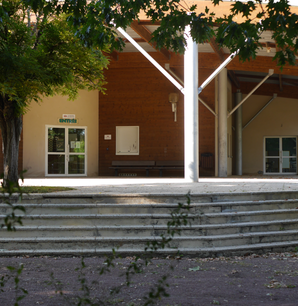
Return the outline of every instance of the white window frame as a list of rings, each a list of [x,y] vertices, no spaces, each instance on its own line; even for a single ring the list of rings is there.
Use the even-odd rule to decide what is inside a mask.
[[[282,162],[283,158],[285,158],[282,154],[282,139],[285,138],[296,138],[296,145],[297,143],[297,136],[293,135],[289,136],[264,136],[263,141],[263,174],[266,175],[293,175],[297,174],[298,169],[296,164],[296,172],[282,172]],[[270,156],[269,158],[275,158],[279,158],[280,167],[280,171],[275,173],[271,172],[266,172],[266,159],[269,156],[266,156],[266,139],[269,138],[278,138],[279,140],[279,156]],[[296,158],[296,162],[297,164],[297,146],[296,148],[296,156],[289,156],[289,158]]]
[[[75,126],[71,125],[67,126],[63,125],[46,125],[45,128],[45,176],[48,177],[83,177],[87,176],[87,126]],[[64,155],[85,155],[85,157],[84,174],[68,174],[68,162],[66,159],[65,164],[65,174],[48,174],[48,156],[49,154],[56,155],[61,155],[61,153],[59,152],[48,152],[48,128],[64,128],[65,130],[65,150]],[[81,129],[85,129],[85,152],[83,153],[77,153],[69,152],[69,149],[66,149],[68,145],[68,129],[72,129],[71,128]]]

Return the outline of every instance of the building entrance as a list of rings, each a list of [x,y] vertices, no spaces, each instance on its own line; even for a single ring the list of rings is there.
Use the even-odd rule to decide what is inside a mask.
[[[46,167],[45,172],[47,176],[87,176],[86,169],[87,162],[86,159],[86,127],[74,127],[52,126],[46,126]]]

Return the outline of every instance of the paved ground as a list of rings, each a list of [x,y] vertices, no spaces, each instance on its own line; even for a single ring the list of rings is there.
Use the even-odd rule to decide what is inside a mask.
[[[298,292],[298,253],[288,253],[276,254],[272,253],[267,255],[253,255],[244,257],[208,258],[154,258],[147,267],[142,259],[135,262],[142,272],[134,275],[129,286],[125,286],[125,274],[130,266],[135,260],[131,257],[114,260],[115,268],[110,268],[111,272],[100,275],[101,269],[105,267],[104,258],[96,257],[85,258],[85,268],[81,270],[80,258],[76,257],[69,258],[44,256],[32,258],[24,256],[4,258],[0,259],[0,274],[7,281],[0,291],[0,306],[14,306],[16,296],[23,295],[21,290],[14,291],[14,282],[15,272],[8,270],[7,266],[16,267],[20,264],[24,264],[24,269],[20,276],[19,288],[27,289],[28,294],[18,305],[23,306],[41,305],[46,306],[104,305],[109,306],[143,306],[146,300],[142,297],[148,296],[149,291],[158,286],[158,282],[163,276],[167,276],[166,283],[170,287],[163,286],[170,297],[160,299],[149,305],[164,306],[208,306],[213,305],[236,306],[297,306]],[[118,294],[111,294],[111,289],[119,286],[122,288]],[[88,286],[89,290],[82,290],[82,279],[87,280],[83,283]],[[83,298],[91,298],[92,303],[84,303]]]
[[[146,194],[150,193],[173,194],[185,194],[189,191],[196,194],[205,193],[226,193],[259,192],[282,191],[298,191],[298,176],[286,176],[282,177],[278,176],[274,177],[261,176],[259,177],[244,177],[214,178],[200,178],[198,183],[189,183],[183,179],[171,178],[94,178],[49,178],[37,179],[29,178],[24,180],[24,185],[29,186],[68,186],[77,188],[75,190],[66,192],[71,194],[94,193],[113,193],[117,194],[130,193]]]

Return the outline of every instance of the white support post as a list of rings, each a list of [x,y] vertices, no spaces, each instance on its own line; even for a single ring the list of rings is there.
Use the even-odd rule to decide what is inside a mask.
[[[218,117],[218,177],[227,177],[227,120],[227,91],[228,83],[227,70],[225,67],[219,74],[219,94]]]
[[[236,111],[235,121],[236,137],[236,145],[235,143],[236,149],[236,175],[242,175],[242,106],[240,106]],[[241,103],[242,99],[242,93],[241,93],[239,89],[235,95],[235,104],[237,105]]]
[[[216,76],[215,79],[215,112],[217,115],[215,118],[215,177],[218,177],[218,163],[219,159],[218,148],[218,142],[219,144],[218,137],[218,111],[219,87],[219,83],[218,76]]]
[[[193,40],[191,36],[189,27],[187,27],[184,34],[186,39],[187,45],[184,55],[184,130],[184,169],[185,180],[192,182],[198,182],[199,174],[199,152],[198,122],[199,118],[198,109],[198,45]]]

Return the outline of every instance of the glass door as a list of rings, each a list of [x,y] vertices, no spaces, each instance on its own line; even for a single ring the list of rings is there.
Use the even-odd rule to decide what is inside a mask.
[[[46,175],[61,176],[82,176],[86,175],[86,128],[76,127],[60,127],[46,126],[46,135],[47,139],[46,146],[47,146],[46,151]]]
[[[265,157],[264,155],[265,160],[264,165],[265,165],[265,169],[264,173],[279,174],[297,174],[296,162],[297,158],[296,154],[296,141],[297,143],[296,137],[266,137],[265,140]]]
[[[79,175],[77,174],[84,175],[85,173],[85,129],[81,128],[68,128],[68,155],[67,159],[68,165],[68,174]]]

